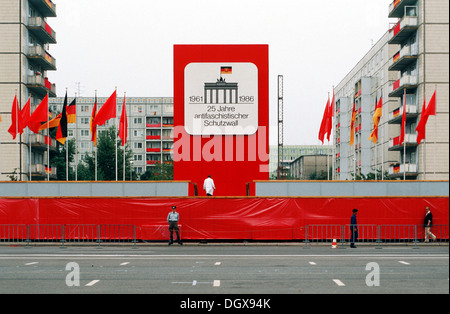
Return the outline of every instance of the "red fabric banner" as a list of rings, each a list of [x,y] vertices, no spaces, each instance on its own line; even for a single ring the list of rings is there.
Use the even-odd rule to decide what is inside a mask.
[[[168,240],[167,216],[174,204],[179,212],[182,237],[186,240],[238,240],[242,239],[265,240],[288,240],[305,239],[305,225],[349,225],[353,208],[359,208],[358,223],[362,225],[423,225],[426,205],[431,207],[435,225],[449,225],[449,197],[418,198],[420,197],[404,198],[217,198],[152,198],[148,199],[138,198],[72,198],[14,199],[0,199],[0,225],[11,224],[71,225],[92,224],[105,224],[136,225],[136,239],[151,240]]]

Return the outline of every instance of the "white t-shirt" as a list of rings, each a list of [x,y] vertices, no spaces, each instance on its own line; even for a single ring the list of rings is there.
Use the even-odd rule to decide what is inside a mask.
[[[215,190],[215,187],[213,179],[208,177],[208,178],[204,180],[204,184],[203,188],[206,192],[208,194],[212,195],[214,190]]]

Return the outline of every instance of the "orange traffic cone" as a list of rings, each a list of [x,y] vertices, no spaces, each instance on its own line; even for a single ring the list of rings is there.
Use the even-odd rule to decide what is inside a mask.
[[[331,247],[332,249],[336,249],[337,247],[337,243],[336,239],[333,239],[332,246]]]

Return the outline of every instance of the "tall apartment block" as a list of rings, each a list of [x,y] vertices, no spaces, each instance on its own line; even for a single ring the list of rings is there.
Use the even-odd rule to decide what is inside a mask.
[[[49,52],[51,45],[56,43],[56,34],[48,21],[48,17],[56,17],[56,5],[50,0],[1,0],[0,19],[0,113],[3,120],[0,124],[0,180],[9,180],[10,175],[20,180],[46,180],[52,165],[47,165],[47,142],[51,141],[50,147],[53,151],[57,147],[54,140],[49,140],[44,134],[27,134],[27,132],[13,140],[8,131],[11,124],[11,109],[14,98],[16,94],[21,109],[30,98],[32,112],[47,94],[51,97],[56,97],[56,87],[47,78],[47,72],[56,70],[56,61]],[[51,177],[55,177],[55,172],[52,172]]]
[[[445,0],[395,0],[389,7],[389,18],[394,18],[398,20],[340,83],[336,88],[335,165],[336,179],[350,180],[377,170],[383,173],[376,179],[449,180],[449,92],[449,2]],[[429,118],[426,130],[426,141],[418,145],[416,128],[420,118],[424,101],[428,104],[435,90],[437,97],[437,114]],[[379,138],[376,144],[368,140],[373,128],[373,117],[376,103],[381,96],[383,100],[383,113],[379,126]],[[353,103],[356,107],[355,145],[350,146],[350,125]],[[403,114],[406,118],[406,127],[405,144],[399,145]],[[406,99],[406,112],[403,112],[403,104]]]
[[[142,174],[150,167],[161,162],[167,162],[173,160],[173,136],[174,132],[173,117],[173,97],[127,97],[125,103],[126,104],[128,127],[128,144],[133,153],[133,164],[132,166],[137,174]],[[95,149],[92,140],[91,142],[90,120],[95,101],[95,97],[79,97],[76,99],[77,107],[77,122],[73,124],[68,124],[68,140],[75,138],[77,148],[76,163],[83,162],[87,152],[92,155]],[[99,135],[107,129],[116,125],[117,131],[123,104],[123,97],[117,97],[117,118],[108,120],[105,125],[98,128]],[[49,104],[53,112],[61,112],[64,101],[63,97],[51,98]],[[97,97],[98,111],[106,101],[107,97]],[[69,104],[74,98],[68,98]]]

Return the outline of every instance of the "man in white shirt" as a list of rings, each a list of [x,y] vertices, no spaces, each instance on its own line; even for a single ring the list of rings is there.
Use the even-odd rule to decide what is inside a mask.
[[[206,191],[207,196],[213,196],[213,193],[216,188],[215,187],[214,182],[210,175],[204,181],[203,189]]]

